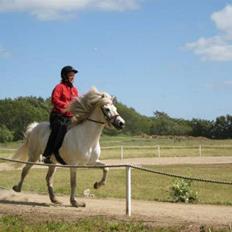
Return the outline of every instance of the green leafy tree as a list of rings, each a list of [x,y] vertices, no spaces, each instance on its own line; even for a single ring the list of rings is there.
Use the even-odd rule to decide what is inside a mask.
[[[18,97],[20,98],[12,99],[8,99],[0,100],[0,123],[1,125],[5,125],[10,131],[14,132],[14,140],[22,139],[23,137],[23,133],[25,129],[28,124],[34,121],[41,121],[48,120],[49,107],[50,107],[47,101],[43,100],[42,98],[30,97]]]
[[[213,122],[208,120],[197,119],[193,119],[191,122],[192,130],[192,135],[195,136],[201,136],[210,138],[211,136],[211,131],[213,126]]]
[[[13,132],[8,129],[5,125],[0,125],[0,141],[1,143],[8,142],[12,141],[14,136],[13,137]]]
[[[232,116],[228,115],[224,116],[221,116],[216,118],[216,121],[215,121],[211,130],[211,137],[221,139],[225,139],[232,138]]]
[[[192,130],[191,126],[188,121],[181,119],[176,119],[172,118],[167,114],[165,112],[155,111],[151,126],[150,131],[151,134],[160,135],[190,135]]]

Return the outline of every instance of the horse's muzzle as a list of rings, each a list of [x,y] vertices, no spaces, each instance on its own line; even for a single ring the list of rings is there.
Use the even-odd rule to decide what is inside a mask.
[[[125,126],[125,120],[119,116],[116,118],[115,119],[112,123],[112,124],[116,129],[120,130],[124,128]]]

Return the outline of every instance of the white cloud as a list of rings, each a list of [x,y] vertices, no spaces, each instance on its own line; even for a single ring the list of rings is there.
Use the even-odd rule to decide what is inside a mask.
[[[48,0],[0,0],[0,12],[9,12],[11,11],[28,12],[34,16],[41,20],[54,20],[68,17],[72,16],[75,12],[79,10],[90,9],[94,9],[106,11],[118,11],[133,10],[139,7],[139,0]]]
[[[225,38],[218,36],[214,36],[216,37],[206,38],[201,38],[196,41],[191,43],[188,43],[184,46],[188,49],[193,51],[196,55],[200,55],[201,56],[203,60],[225,61],[232,60],[232,44],[229,44]]]
[[[223,10],[216,12],[211,15],[211,19],[213,20],[216,25],[218,29],[224,31],[225,33],[232,34],[232,5],[227,5]]]
[[[211,15],[211,18],[219,30],[218,35],[212,37],[206,38],[203,37],[198,39],[197,41],[186,43],[185,47],[189,50],[194,52],[194,54],[199,55],[202,59],[202,60],[225,61],[232,61],[232,5],[227,5],[225,8],[219,11],[215,12]]]

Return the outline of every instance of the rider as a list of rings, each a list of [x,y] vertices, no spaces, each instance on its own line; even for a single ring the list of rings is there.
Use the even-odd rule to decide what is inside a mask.
[[[78,97],[78,92],[77,88],[73,86],[75,75],[79,72],[71,66],[64,66],[61,71],[61,82],[55,86],[52,93],[51,100],[53,107],[49,117],[51,132],[50,136],[48,140],[47,145],[43,154],[45,163],[51,163],[50,157],[53,153],[57,154],[59,149],[61,146],[66,132],[69,125],[71,121],[72,113],[67,110],[67,107],[74,97]]]

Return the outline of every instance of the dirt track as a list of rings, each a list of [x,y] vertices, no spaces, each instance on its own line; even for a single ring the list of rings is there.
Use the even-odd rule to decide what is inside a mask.
[[[119,219],[125,219],[125,203],[123,199],[80,199],[80,201],[84,201],[88,204],[86,208],[73,208],[69,206],[68,196],[64,196],[59,199],[65,204],[61,206],[55,206],[51,204],[46,195],[27,193],[16,193],[12,191],[0,189],[0,215],[20,215],[30,220],[45,221],[52,219],[50,218],[73,221],[79,217],[102,215],[109,217],[116,217]],[[132,200],[132,218],[145,221],[155,225],[167,226],[168,225],[192,224],[219,225],[228,225],[232,223],[232,206],[202,205],[191,205],[146,201]],[[139,165],[152,164],[162,165],[177,164],[209,164],[232,163],[232,157],[184,157],[180,158],[147,158],[137,159],[117,160],[110,160],[106,161],[107,164],[126,163],[131,163]],[[10,170],[7,164],[0,164],[0,170]]]
[[[232,163],[232,156],[222,156],[218,157],[166,157],[156,158],[158,157],[150,158],[135,158],[119,160],[120,159],[114,159],[104,160],[102,161],[109,165],[114,164],[126,164],[147,165],[164,165],[191,164],[217,164]],[[5,162],[4,163],[0,163],[0,171],[12,170],[14,167]],[[41,168],[41,166],[34,166],[34,168]]]
[[[105,163],[110,164],[128,164],[128,163],[140,165],[167,165],[186,164],[215,164],[232,163],[232,156],[228,156],[206,157],[201,156],[203,157],[164,157],[156,158],[158,157],[150,158],[135,158],[119,160],[104,160]]]
[[[102,215],[109,217],[116,217],[120,219],[125,219],[125,201],[122,199],[78,199],[87,203],[87,208],[73,208],[69,206],[68,196],[58,197],[64,204],[61,206],[56,206],[51,204],[48,199],[48,196],[31,193],[16,193],[12,191],[4,190],[0,190],[0,215],[19,215],[33,221],[48,221],[52,218],[58,220],[73,221],[79,217]],[[145,221],[152,224],[164,226],[167,225],[199,224],[210,225],[228,225],[232,223],[232,206],[200,205],[192,205],[144,201],[132,200],[132,218]]]

